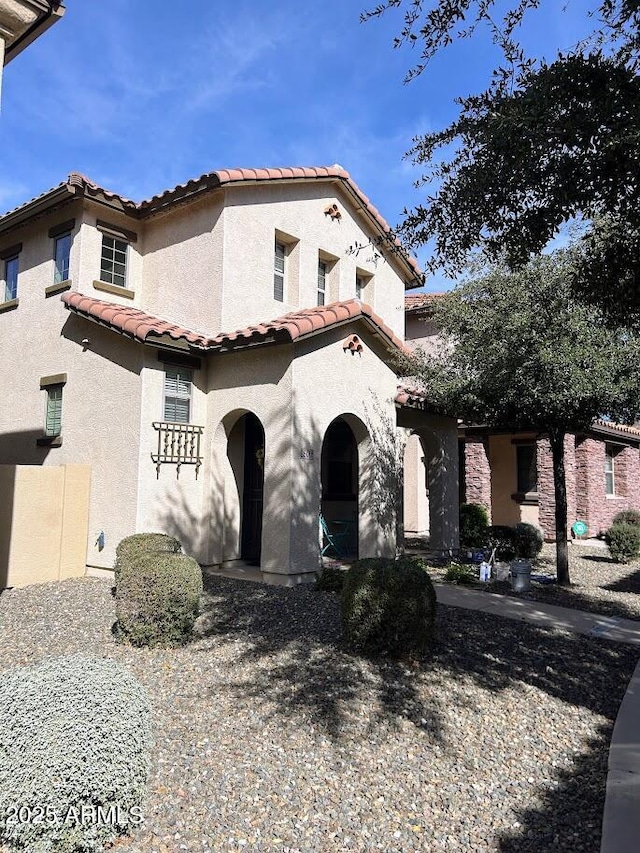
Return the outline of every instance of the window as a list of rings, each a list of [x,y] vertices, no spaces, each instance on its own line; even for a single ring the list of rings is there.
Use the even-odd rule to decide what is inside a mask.
[[[526,494],[537,493],[537,452],[535,444],[524,444],[516,446],[517,468],[517,492],[524,495]]]
[[[164,391],[164,422],[189,423],[191,414],[190,410],[192,381],[192,371],[178,367],[167,367],[165,372]]]
[[[51,437],[59,436],[61,433],[62,401],[63,384],[51,385],[46,388],[47,397],[46,404],[46,412],[45,435]]]
[[[362,292],[364,287],[366,283],[363,276],[359,275],[356,275],[356,298],[361,299],[362,297]]]
[[[616,452],[612,445],[607,444],[605,447],[605,462],[604,466],[605,480],[605,494],[611,496],[615,495],[615,479],[614,460]]]
[[[19,263],[18,255],[17,254],[12,257],[5,258],[5,268],[4,272],[5,288],[4,301],[9,301],[17,298],[18,275]]]
[[[318,263],[317,288],[317,304],[321,306],[325,305],[328,266],[326,262],[320,259]]]
[[[104,232],[102,240],[102,248],[100,274],[100,280],[115,285],[125,288],[126,286],[127,261],[128,243]]]
[[[70,231],[55,238],[54,249],[55,268],[54,271],[54,283],[60,283],[69,279],[70,252],[72,239]]]
[[[276,241],[274,253],[274,299],[283,303],[284,299],[285,262],[285,246],[283,243]]]

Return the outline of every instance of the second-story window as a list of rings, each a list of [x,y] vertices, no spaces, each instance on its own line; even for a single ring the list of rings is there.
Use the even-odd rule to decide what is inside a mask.
[[[4,301],[8,302],[17,298],[18,281],[19,261],[18,253],[14,255],[6,258],[4,262],[5,269],[4,274],[5,290]]]
[[[100,274],[100,280],[109,283],[126,288],[128,242],[103,232]]]
[[[285,262],[285,248],[284,244],[276,240],[274,252],[274,299],[281,302],[284,301]]]
[[[324,260],[319,260],[318,264],[317,287],[317,304],[321,306],[325,305],[327,284],[327,264]]]
[[[164,422],[189,423],[191,414],[192,372],[184,368],[167,366],[165,374],[164,387]]]
[[[356,275],[356,298],[361,300],[363,290],[365,283],[363,276],[360,275]]]
[[[71,245],[72,240],[71,232],[67,232],[55,238],[54,249],[55,266],[54,273],[54,284],[69,280],[70,255]]]

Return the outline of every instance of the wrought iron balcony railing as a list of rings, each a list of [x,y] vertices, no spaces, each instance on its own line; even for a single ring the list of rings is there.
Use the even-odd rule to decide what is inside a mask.
[[[161,464],[175,464],[179,477],[181,465],[195,465],[196,479],[203,460],[201,454],[201,438],[205,427],[186,423],[160,422],[153,422],[153,427],[158,433],[157,452],[150,455],[156,466],[158,478]]]

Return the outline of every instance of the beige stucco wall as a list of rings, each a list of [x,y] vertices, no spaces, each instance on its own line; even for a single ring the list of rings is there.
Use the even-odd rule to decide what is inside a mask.
[[[90,465],[29,466],[0,465],[0,542],[0,587],[21,587],[30,584],[83,576],[85,571],[90,485]]]
[[[538,506],[520,504],[513,500],[511,495],[517,492],[517,472],[516,447],[513,443],[514,435],[494,435],[488,437],[489,451],[489,462],[491,467],[492,523],[496,525],[506,525],[510,526],[522,522],[538,525]],[[518,438],[524,437],[519,434]]]
[[[131,519],[135,518],[138,462],[138,439],[140,420],[140,370],[142,347],[69,313],[56,295],[45,298],[45,288],[53,283],[53,240],[47,237],[49,227],[70,219],[76,213],[76,230],[80,225],[77,206],[68,205],[48,217],[3,237],[0,248],[22,242],[18,287],[18,308],[0,314],[0,354],[4,367],[0,383],[2,396],[11,403],[0,410],[0,463],[45,465],[86,464],[91,466],[92,486],[86,554],[88,564],[104,567],[112,567],[116,542],[131,531]],[[40,377],[67,373],[63,394],[62,447],[36,447],[36,439],[44,434],[46,392],[40,389]],[[85,234],[82,230],[81,237],[75,236],[70,259],[72,285],[75,289],[80,278],[80,248]],[[101,552],[95,543],[101,529],[105,534],[105,547]]]
[[[427,483],[426,456],[418,435],[414,434],[408,437],[404,453],[404,531],[408,534],[429,535],[429,493]]]
[[[226,207],[224,217],[224,280],[222,329],[231,330],[256,322],[272,319],[299,307],[314,307],[317,303],[317,275],[319,250],[338,259],[329,274],[327,302],[355,298],[356,268],[374,276],[361,295],[400,337],[403,333],[404,284],[393,263],[381,258],[374,264],[371,249],[366,249],[356,256],[347,253],[351,245],[368,242],[370,235],[363,220],[353,213],[335,184],[320,182],[309,185],[304,183],[290,185],[233,187],[226,190]],[[276,230],[299,240],[289,264],[284,303],[273,299],[273,255]],[[340,220],[332,220],[323,210],[335,202],[343,215]]]
[[[147,311],[170,319],[189,328],[209,333],[221,331],[222,268],[224,232],[223,195],[219,193],[209,193],[198,202],[172,209],[145,222],[142,301]]]

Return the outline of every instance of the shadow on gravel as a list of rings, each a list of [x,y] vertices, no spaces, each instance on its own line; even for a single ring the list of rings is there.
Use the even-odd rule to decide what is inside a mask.
[[[210,609],[205,618],[204,637],[215,635],[227,641],[246,640],[249,646],[239,653],[238,664],[249,660],[262,662],[261,677],[250,682],[233,682],[233,689],[243,696],[274,704],[274,714],[285,717],[303,714],[316,726],[337,742],[349,730],[357,727],[363,736],[382,737],[400,723],[408,720],[416,726],[420,734],[435,742],[441,742],[441,717],[439,709],[423,703],[419,691],[419,669],[391,660],[360,659],[342,650],[338,595],[317,592],[311,587],[292,589],[276,588],[244,581],[236,582],[221,578],[207,578],[204,583]]]
[[[604,588],[610,591],[632,593],[640,594],[640,569],[635,568],[635,570],[631,570],[629,574],[606,586]]]
[[[527,809],[518,815],[519,826],[498,840],[501,853],[598,851],[604,796],[608,746],[613,723],[638,655],[627,647],[577,635],[555,634],[532,625],[500,619],[496,616],[439,605],[438,639],[431,656],[414,668],[384,660],[362,660],[341,649],[339,599],[332,593],[317,593],[312,588],[284,589],[211,577],[206,584],[209,607],[202,648],[193,647],[193,654],[208,653],[207,635],[229,643],[241,640],[238,663],[247,658],[260,663],[260,677],[249,682],[231,682],[238,696],[273,705],[272,714],[282,717],[303,716],[337,742],[348,732],[351,739],[387,737],[393,726],[410,719],[427,750],[435,740],[446,750],[442,708],[433,707],[431,684],[442,678],[463,684],[467,681],[496,693],[520,683],[542,691],[565,702],[585,708],[607,720],[585,754],[574,757],[570,770],[557,769],[552,787],[531,791],[543,801],[541,806]]]

